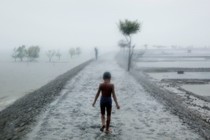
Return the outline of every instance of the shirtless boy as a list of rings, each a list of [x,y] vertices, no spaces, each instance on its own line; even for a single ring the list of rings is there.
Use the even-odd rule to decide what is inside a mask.
[[[113,98],[116,105],[117,109],[120,109],[120,107],[117,101],[117,98],[115,94],[114,86],[115,85],[110,82],[111,80],[111,76],[110,72],[106,72],[103,74],[103,78],[104,82],[99,85],[98,92],[96,94],[95,99],[92,105],[94,107],[97,100],[101,92],[100,106],[101,112],[101,116],[102,128],[101,126],[100,131],[104,132],[104,127],[105,129],[106,127],[105,132],[108,133],[110,132],[109,125],[110,127],[111,115],[112,105],[112,101],[111,94]],[[106,109],[107,117],[106,124],[105,121],[105,111]]]

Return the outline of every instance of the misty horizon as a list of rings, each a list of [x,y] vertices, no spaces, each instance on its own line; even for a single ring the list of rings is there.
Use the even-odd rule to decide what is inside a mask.
[[[210,21],[209,9],[210,2],[206,0],[197,1],[193,0],[178,1],[172,0],[143,0],[139,1],[135,0],[131,1],[127,0],[121,1],[98,1],[94,0],[86,1],[69,1],[65,0],[61,1],[52,1],[48,0],[44,1],[39,0],[35,1],[19,0],[21,1],[10,1],[2,0],[0,7],[0,31],[0,51],[9,51],[23,44],[27,46],[38,45],[44,50],[51,49],[59,49],[63,50],[78,46],[85,48],[93,48],[96,46],[100,49],[105,49],[110,50],[117,47],[117,42],[124,38],[120,33],[117,26],[119,20],[129,19],[130,20],[138,20],[141,24],[141,31],[137,35],[133,37],[136,46],[140,46],[144,44],[155,45],[162,45],[169,46],[174,45],[188,47],[186,46],[201,47],[209,47],[210,41],[208,38],[210,35],[210,29],[209,25]]]
[[[0,139],[61,139],[129,139],[133,140],[140,139],[189,139],[193,140],[210,138],[210,93],[210,14],[210,0],[105,0],[19,0],[15,1],[1,0],[0,5],[0,113]]]

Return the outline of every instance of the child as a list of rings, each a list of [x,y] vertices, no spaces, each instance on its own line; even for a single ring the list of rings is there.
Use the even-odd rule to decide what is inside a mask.
[[[101,131],[103,132],[104,128],[106,128],[105,132],[108,133],[110,132],[109,128],[111,119],[112,101],[111,96],[112,95],[118,110],[120,107],[117,101],[116,94],[115,96],[114,84],[110,83],[111,78],[111,74],[109,72],[105,72],[103,75],[103,78],[104,82],[99,85],[98,92],[96,94],[95,99],[92,105],[95,106],[96,101],[99,96],[100,92],[102,93],[101,96],[100,102],[101,116],[102,126],[100,130]],[[107,115],[106,126],[105,123],[105,110],[106,108]]]

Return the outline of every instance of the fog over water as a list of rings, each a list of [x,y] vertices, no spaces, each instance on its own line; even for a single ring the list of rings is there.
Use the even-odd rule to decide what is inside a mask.
[[[117,42],[124,37],[119,32],[117,28],[117,24],[119,20],[127,19],[140,21],[142,24],[141,34],[135,35],[133,39],[136,45],[139,46],[143,44],[158,45],[174,45],[187,46],[192,45],[196,47],[209,46],[210,42],[209,38],[210,34],[210,0],[136,0],[108,0],[104,1],[92,0],[39,0],[20,0],[16,1],[0,0],[0,52],[6,51],[8,53],[15,47],[24,44],[27,46],[34,45],[39,45],[44,50],[50,48],[67,50],[71,47],[78,46],[91,49],[95,46],[97,46],[101,49],[108,49],[117,48]]]
[[[200,121],[209,123],[210,109],[210,96],[209,92],[210,86],[210,0],[12,0],[0,0],[0,130],[5,130],[0,132],[0,139],[18,139],[27,133],[29,128],[32,132],[27,137],[31,139],[105,139],[129,139],[200,139],[208,134],[209,128]],[[108,70],[112,75],[112,79],[120,106],[120,110],[113,109],[113,120],[111,124],[112,131],[111,135],[99,132],[100,124],[100,115],[99,108],[93,108],[92,103],[99,84],[103,81],[102,74]],[[126,21],[138,21],[136,25],[140,24],[140,31],[133,35],[125,42],[125,38],[119,30],[119,21]],[[36,117],[41,114],[37,119],[37,125],[33,124]],[[125,71],[131,68],[131,73]],[[173,112],[169,106],[173,106]],[[3,131],[5,136],[1,135]]]

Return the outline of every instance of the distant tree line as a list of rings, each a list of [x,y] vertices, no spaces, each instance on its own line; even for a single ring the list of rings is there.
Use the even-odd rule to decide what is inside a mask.
[[[48,50],[46,54],[49,60],[50,63],[52,61],[53,57],[57,57],[60,62],[61,54],[59,51],[52,50]],[[77,48],[70,48],[69,50],[69,54],[71,58],[75,56],[75,55],[79,56],[81,53],[81,48],[79,47],[75,47]]]
[[[25,45],[23,45],[13,49],[13,53],[12,56],[14,59],[16,63],[17,59],[18,59],[22,62],[26,57],[27,61],[33,61],[37,58],[39,57],[40,49],[40,47],[38,46],[31,46],[27,48]],[[46,56],[48,57],[49,62],[52,62],[53,57],[57,57],[60,62],[61,55],[62,56],[59,50],[55,51],[56,50],[49,50],[46,52]],[[71,58],[75,56],[75,55],[79,56],[81,53],[81,49],[80,47],[76,47],[74,48],[70,48],[69,50],[69,54]]]
[[[40,47],[38,46],[31,46],[27,48],[25,47],[27,46],[24,45],[20,46],[17,48],[15,48],[14,47],[12,56],[15,60],[16,61],[18,59],[20,59],[21,63],[25,57],[26,58],[27,58],[28,61],[33,61],[37,58],[39,57]]]
[[[75,47],[77,48],[70,48],[69,53],[71,57],[71,58],[75,55],[80,55],[81,54],[81,50],[80,47]]]
[[[49,62],[51,62],[53,57],[56,56],[60,62],[61,55],[60,51],[50,50],[49,49],[46,53],[47,56],[49,60]]]

